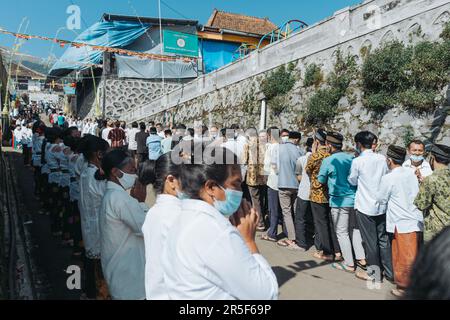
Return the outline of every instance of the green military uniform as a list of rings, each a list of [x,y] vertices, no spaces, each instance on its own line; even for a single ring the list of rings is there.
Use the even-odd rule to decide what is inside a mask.
[[[425,178],[420,187],[419,192],[414,202],[417,207],[424,212],[424,240],[429,241],[444,228],[450,225],[450,170],[447,168],[434,171],[432,175]]]

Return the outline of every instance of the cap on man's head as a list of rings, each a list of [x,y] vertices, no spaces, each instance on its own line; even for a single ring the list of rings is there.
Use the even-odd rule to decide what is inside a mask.
[[[445,160],[450,161],[450,147],[445,145],[440,144],[436,144],[434,145],[433,145],[430,151],[432,155],[436,156],[441,159]]]
[[[406,149],[402,147],[394,145],[390,145],[388,148],[387,153],[387,157],[392,159],[398,162],[404,162],[406,155]]]
[[[343,135],[337,132],[328,132],[326,136],[326,141],[332,144],[341,145],[342,145],[343,139]]]
[[[318,129],[315,134],[314,138],[320,141],[321,142],[325,142],[327,136],[327,132],[326,131],[322,129]]]
[[[296,131],[290,131],[289,134],[289,139],[296,139],[300,140],[301,138],[301,133]]]

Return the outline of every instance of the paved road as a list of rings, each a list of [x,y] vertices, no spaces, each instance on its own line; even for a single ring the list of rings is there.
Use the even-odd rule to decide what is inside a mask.
[[[280,288],[280,299],[285,300],[314,300],[318,299],[333,300],[374,300],[393,299],[389,291],[394,287],[391,283],[387,282],[382,283],[380,289],[368,289],[366,282],[358,279],[352,274],[333,269],[329,263],[313,257],[314,247],[307,252],[292,251],[285,248],[279,247],[276,243],[260,240],[256,241],[262,254],[272,266],[277,277]]]
[[[38,285],[39,299],[79,299],[81,292],[80,290],[69,290],[66,285],[66,281],[69,275],[64,272],[69,265],[80,264],[80,261],[71,258],[72,251],[70,248],[62,246],[60,241],[52,236],[50,229],[50,216],[36,214],[41,206],[33,195],[34,193],[34,184],[33,173],[30,167],[23,166],[23,159],[21,154],[17,152],[12,152],[13,158],[13,162],[16,168],[17,178],[19,186],[19,191],[23,206],[21,214],[26,215],[33,224],[28,225],[33,241],[34,245],[32,257],[36,264],[39,272],[38,278],[42,279],[43,283]],[[12,148],[5,148],[9,151]]]

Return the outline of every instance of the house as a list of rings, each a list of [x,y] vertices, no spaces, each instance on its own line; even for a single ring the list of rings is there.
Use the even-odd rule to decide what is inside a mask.
[[[211,72],[235,60],[254,49],[265,34],[277,28],[266,18],[258,18],[215,10],[206,24],[202,26],[195,20],[157,18],[104,14],[101,19],[79,35],[73,42],[88,44],[88,46],[73,45],[69,47],[51,69],[49,75],[54,78],[59,78],[75,72],[78,80],[76,89],[77,111],[81,117],[88,115],[93,116],[93,109],[96,116],[118,117],[123,113],[139,105],[147,105],[165,93],[178,88],[202,74]],[[114,48],[114,52],[96,50],[95,46]],[[152,54],[155,58],[145,58]],[[266,41],[263,45],[270,43]]]
[[[213,71],[243,56],[256,49],[261,39],[265,34],[269,33],[278,27],[267,18],[261,18],[221,11],[214,9],[214,10],[207,22],[198,33],[205,74]],[[263,46],[269,44],[268,40],[263,42]]]

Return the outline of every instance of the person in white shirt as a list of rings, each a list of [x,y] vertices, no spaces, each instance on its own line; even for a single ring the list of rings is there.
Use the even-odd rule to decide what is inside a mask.
[[[409,284],[409,276],[423,238],[423,214],[413,203],[419,191],[419,184],[415,175],[409,168],[402,167],[406,154],[406,149],[392,145],[388,147],[387,156],[388,165],[391,172],[382,177],[377,197],[377,201],[381,207],[386,207],[386,226],[387,230],[392,236],[392,259],[395,281],[397,288],[392,290],[392,294],[398,297],[402,297]]]
[[[138,127],[138,123],[137,122],[133,122],[132,124],[132,128],[126,133],[126,135],[128,139],[128,148],[129,152],[133,159],[135,159],[135,160],[137,164],[137,147],[136,134],[140,131]]]
[[[312,147],[314,140],[313,138],[308,138],[305,144],[306,150],[306,154],[302,156],[297,160],[296,167],[296,174],[300,184],[299,183],[294,219],[296,238],[296,242],[298,246],[307,250],[314,244],[317,250],[320,250],[319,238],[314,234],[314,226],[311,208],[310,197],[310,179],[306,172],[306,166],[308,159],[311,154]]]
[[[124,150],[116,149],[107,153],[102,160],[102,167],[108,180],[100,211],[101,247],[101,256],[102,268],[112,299],[131,300],[145,300],[144,274],[145,259],[144,242],[141,230],[149,207],[144,203],[146,195],[145,187],[137,181],[135,162]]]
[[[13,130],[14,138],[14,145],[15,149],[20,149],[20,148],[22,144],[21,142],[23,133],[22,130],[22,126],[19,124],[17,124],[15,129]]]
[[[270,221],[270,225],[267,233],[262,235],[261,239],[273,242],[277,241],[279,218],[281,213],[278,191],[278,176],[275,165],[271,165],[272,159],[279,157],[277,155],[279,147],[280,130],[276,127],[271,127],[267,129],[269,143],[266,145],[267,149],[265,153],[264,162],[264,169],[265,173],[268,177],[267,182],[268,205]],[[286,235],[285,225],[283,223],[283,231]]]
[[[181,166],[173,163],[170,152],[160,156],[156,161],[147,161],[141,165],[139,177],[144,185],[152,184],[156,193],[156,201],[147,214],[142,230],[144,236],[145,246],[145,288],[147,300],[165,300],[169,299],[164,280],[164,273],[161,258],[166,246],[167,236],[171,227],[179,217],[181,213],[181,201],[183,197],[181,190],[180,174]]]
[[[157,123],[156,126],[157,131],[157,135],[164,139],[165,138],[164,129],[161,123]]]
[[[31,130],[33,124],[29,122],[29,124],[22,128],[22,138],[23,154],[24,158],[23,158],[25,167],[26,166],[31,166],[31,156],[33,140],[33,135],[32,128]]]
[[[245,201],[241,190],[242,176],[236,157],[228,164],[232,154],[224,148],[207,148],[204,153],[204,164],[193,164],[181,172],[182,191],[190,198],[182,201],[182,212],[168,233],[167,242],[162,258],[165,285],[170,299],[207,300],[239,299],[243,300],[278,299],[278,285],[277,280],[270,266],[260,253],[256,245],[255,236],[258,217],[256,210]]]
[[[79,205],[81,221],[82,235],[85,248],[86,292],[87,297],[91,299],[108,299],[107,286],[102,274],[100,256],[101,258],[101,241],[99,220],[102,201],[104,195],[106,191],[106,182],[102,176],[101,160],[109,147],[106,141],[94,136],[84,136],[82,149],[83,157],[88,164],[81,174],[80,179],[80,196]]]
[[[125,135],[124,135],[125,137],[123,141],[123,146],[124,150],[128,150],[129,138],[129,130],[126,126],[126,122],[125,121],[121,121],[120,124],[120,128],[124,131]]]
[[[97,131],[98,125],[97,120],[92,121],[89,130],[88,134],[89,132],[89,134],[97,136]]]
[[[40,197],[43,191],[42,174],[41,170],[42,166],[41,160],[42,150],[42,146],[45,138],[44,134],[45,130],[45,125],[42,121],[35,122],[34,128],[35,132],[32,139],[32,164],[34,168],[35,188],[35,194]]]
[[[237,156],[239,162],[238,162],[241,166],[241,173],[244,178],[246,176],[247,168],[243,163],[244,148],[248,141],[247,141],[246,137],[241,134],[239,126],[236,124],[232,124],[230,129],[226,129],[227,141],[220,146],[227,148]]]
[[[108,120],[107,125],[107,127],[103,130],[101,135],[103,140],[107,141],[110,146],[111,146],[111,141],[112,140],[108,139],[109,133],[113,128],[113,122],[110,120]]]
[[[362,131],[355,135],[356,150],[359,156],[353,159],[348,180],[351,185],[357,186],[355,201],[356,218],[362,238],[367,260],[367,272],[355,272],[356,277],[363,280],[373,279],[378,282],[382,282],[382,271],[386,280],[393,281],[393,277],[391,255],[391,246],[389,237],[386,231],[386,215],[380,209],[376,198],[380,183],[382,178],[388,171],[386,160],[384,156],[373,152],[372,148],[374,141],[377,137],[372,133],[368,131]]]
[[[90,130],[90,120],[88,119],[83,121],[82,130],[82,136],[84,136],[88,134],[89,134]]]
[[[414,173],[415,173],[420,183],[422,182],[425,177],[432,175],[433,171],[429,163],[425,160],[424,156],[425,150],[425,146],[423,142],[419,140],[412,140],[408,145],[408,149],[409,159],[404,162],[402,166],[409,169]]]
[[[208,132],[208,137],[210,142],[214,141],[215,140],[219,137],[219,130],[217,126],[213,125],[214,126],[211,126]]]

